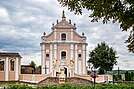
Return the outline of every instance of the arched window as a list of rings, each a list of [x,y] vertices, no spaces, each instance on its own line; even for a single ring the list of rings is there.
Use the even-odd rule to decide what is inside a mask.
[[[62,41],[66,41],[66,34],[64,33],[61,34],[61,39]]]
[[[15,62],[12,58],[10,61],[10,70],[13,71],[14,71],[14,68]]]
[[[4,71],[4,60],[0,59],[0,71]]]
[[[61,59],[66,59],[66,53],[67,52],[63,51],[61,53]]]

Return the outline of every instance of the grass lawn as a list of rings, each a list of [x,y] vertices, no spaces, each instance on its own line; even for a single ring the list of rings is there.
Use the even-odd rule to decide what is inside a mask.
[[[7,86],[12,85],[16,85],[16,82],[10,81],[12,82],[10,82],[2,81],[4,82],[0,82],[0,86]]]

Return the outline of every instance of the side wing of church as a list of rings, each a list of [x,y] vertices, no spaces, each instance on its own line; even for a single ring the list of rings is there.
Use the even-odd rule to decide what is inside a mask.
[[[75,24],[73,25],[71,24],[71,20],[67,21],[63,10],[62,17],[62,19],[59,23],[57,19],[57,23],[55,26],[54,23],[51,29],[52,31],[51,33],[47,35],[44,32],[44,35],[40,38],[42,39],[41,48],[41,54],[42,70],[42,74],[47,74],[52,73],[52,76],[55,77],[63,71],[66,77],[70,77],[75,75],[74,74],[84,75],[87,74],[86,69],[86,46],[87,48],[86,38],[84,35],[84,33],[81,35],[78,34],[76,28]]]

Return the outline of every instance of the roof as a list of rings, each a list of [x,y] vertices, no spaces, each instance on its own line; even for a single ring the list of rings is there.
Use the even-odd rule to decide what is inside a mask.
[[[59,28],[65,28],[76,29],[75,25],[72,25],[71,23],[71,19],[70,22],[67,22],[66,19],[64,11],[63,11],[62,15],[62,19],[58,24],[58,21],[56,25],[52,27],[52,29]]]
[[[21,67],[30,67],[35,68],[33,66],[29,65],[21,65]]]
[[[19,53],[12,53],[0,52],[0,56],[5,57],[5,56],[12,57],[21,57]]]

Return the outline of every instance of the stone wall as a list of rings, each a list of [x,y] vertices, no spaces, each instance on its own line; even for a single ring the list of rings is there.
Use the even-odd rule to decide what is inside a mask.
[[[49,77],[41,81],[36,85],[38,86],[42,86],[55,85],[59,85],[59,78],[57,77]]]
[[[65,78],[65,83],[73,85],[77,85],[75,86],[79,85],[79,86],[83,85],[87,86],[86,85],[88,86],[91,85],[89,86],[93,85],[93,82],[88,80],[76,77],[69,77]],[[46,86],[51,85],[59,85],[59,78],[57,77],[49,77],[41,81],[36,85],[39,86],[43,86],[48,85]]]
[[[65,80],[65,82],[70,84],[73,85],[77,85],[81,86],[82,85],[89,86],[93,85],[93,82],[89,80],[84,79],[76,77],[67,77]]]

